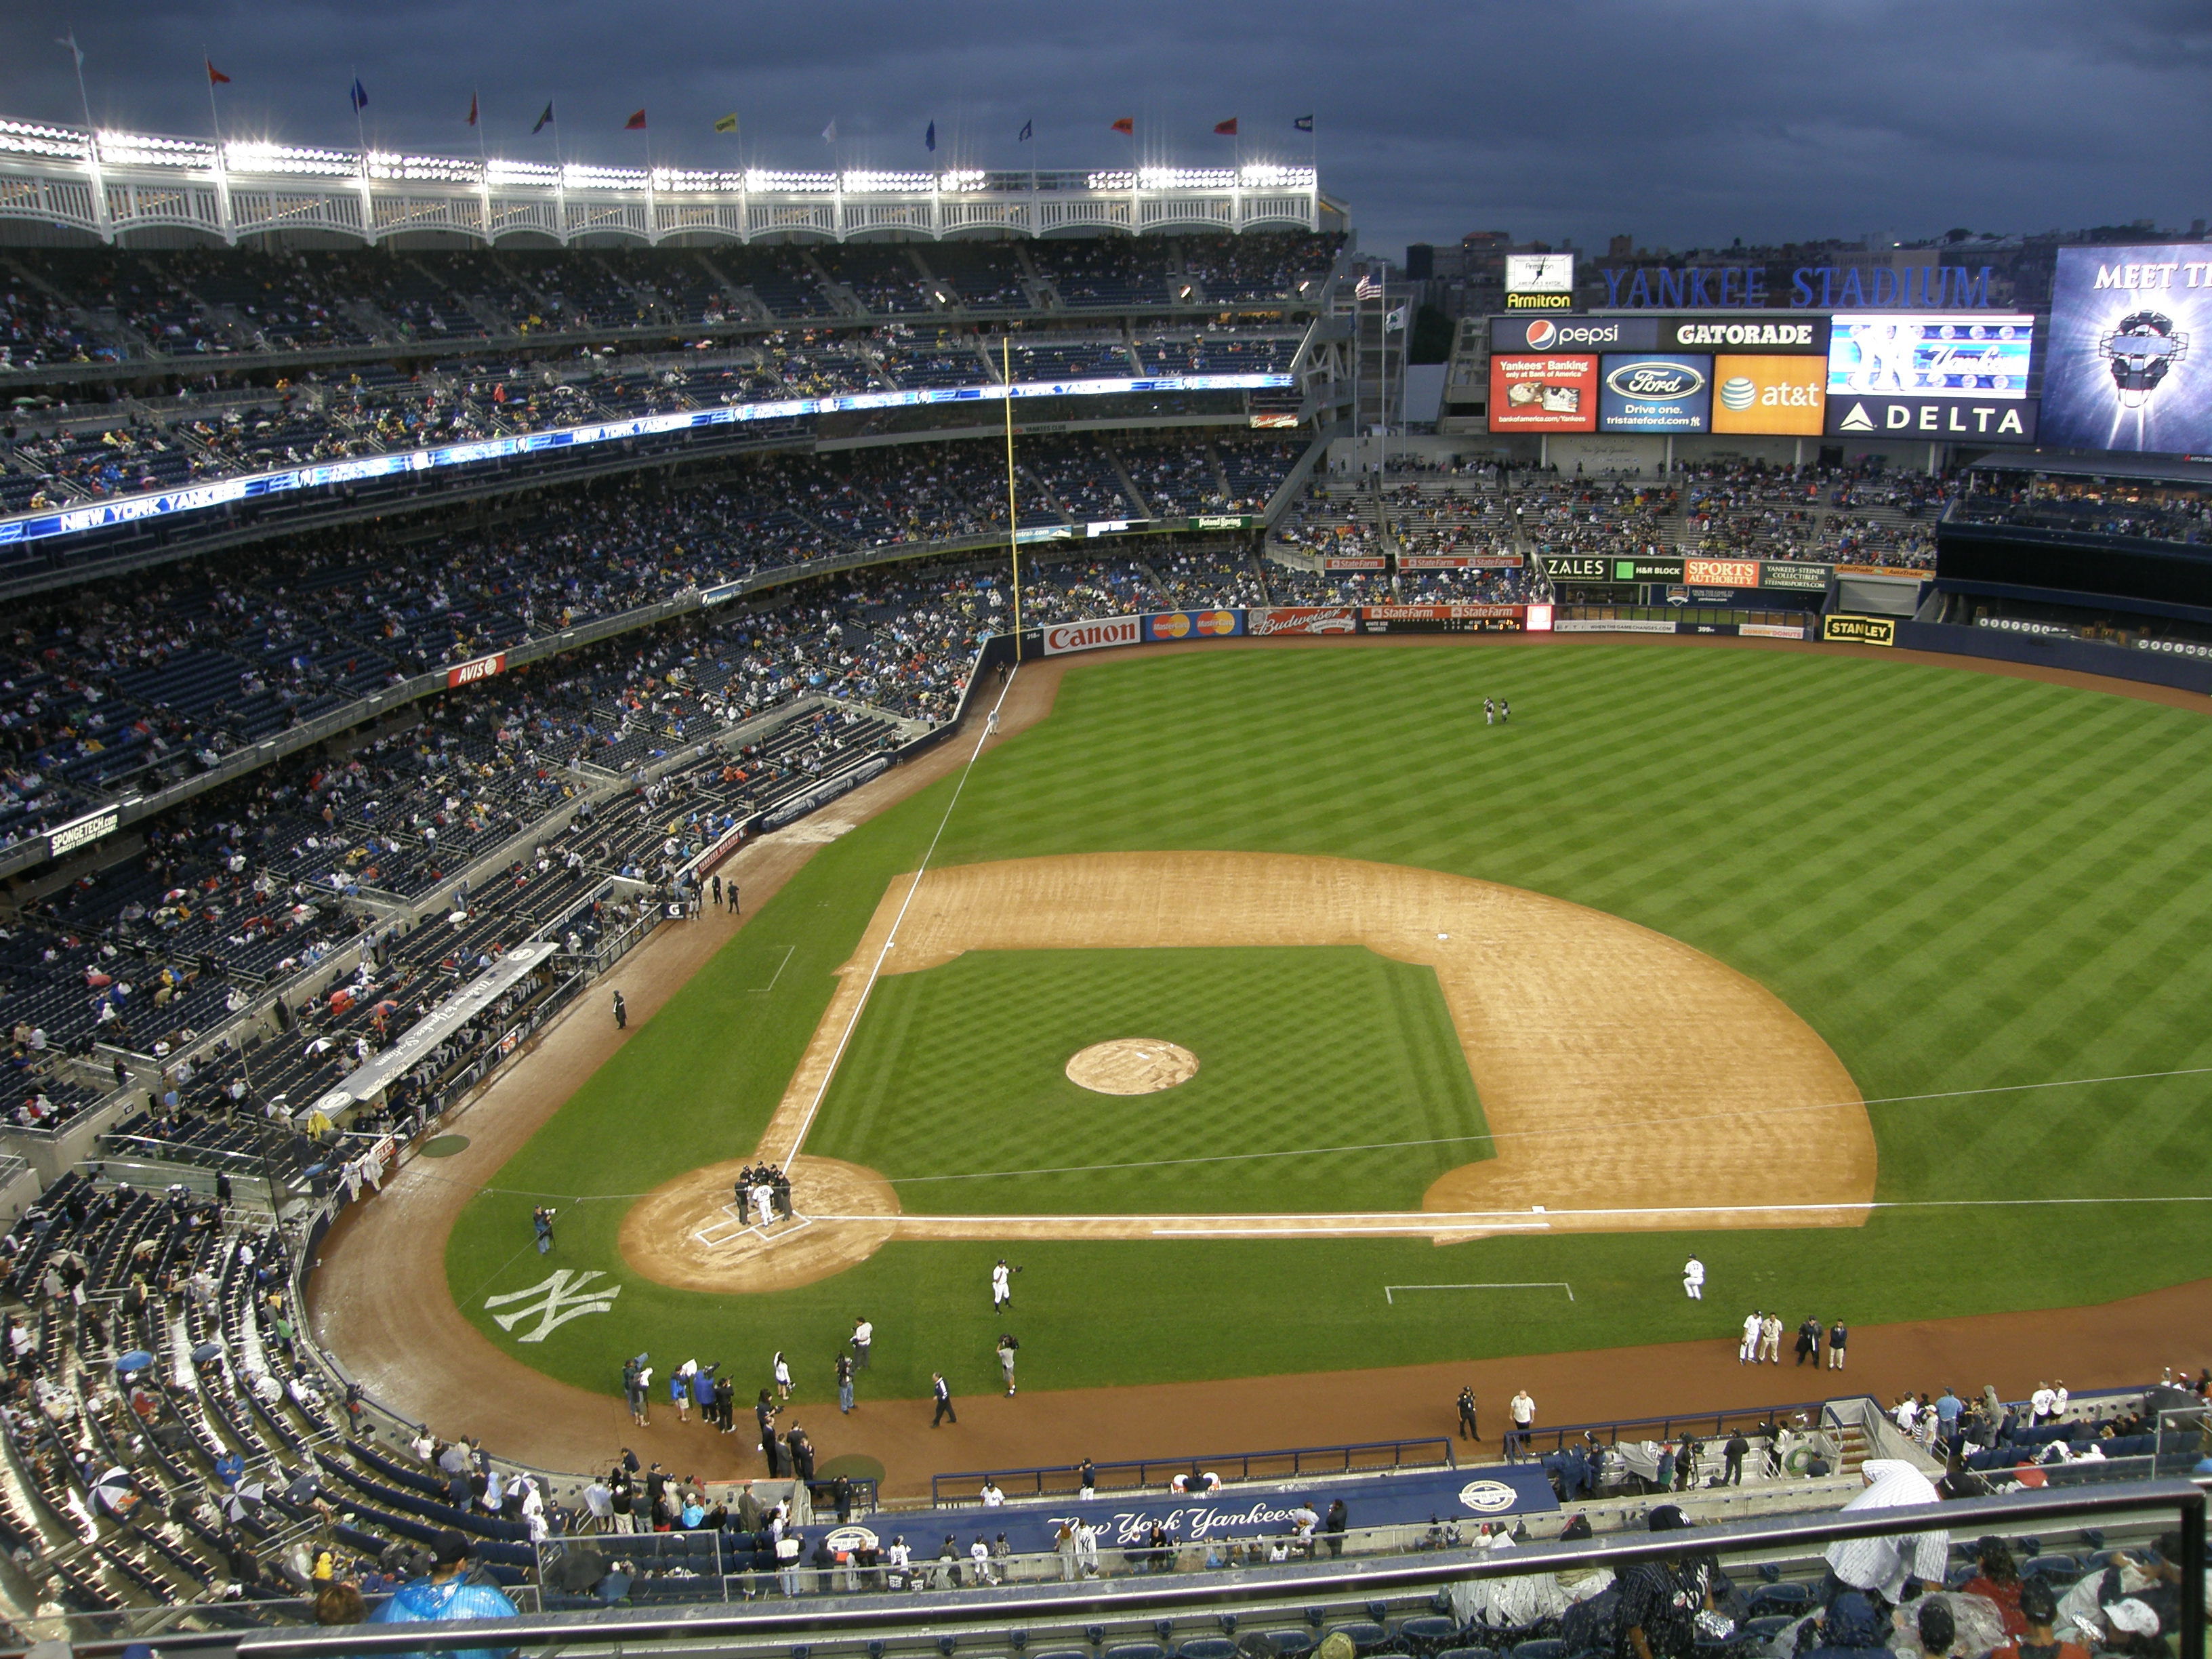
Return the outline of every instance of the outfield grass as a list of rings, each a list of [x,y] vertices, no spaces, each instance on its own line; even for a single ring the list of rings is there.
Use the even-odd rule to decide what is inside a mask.
[[[1771,987],[1826,1038],[1873,1103],[1885,1209],[1863,1229],[1496,1239],[1446,1248],[1393,1241],[1175,1242],[1027,1246],[1021,1313],[1025,1387],[1228,1376],[1724,1335],[1751,1303],[1856,1322],[2100,1301],[2205,1273],[2202,1204],[2212,1188],[2204,1077],[2167,1077],[1996,1093],[1960,1092],[2212,1066],[2212,1028],[2197,1005],[2212,971],[2212,724],[2195,712],[2018,679],[1857,657],[1601,645],[1528,648],[1238,650],[1082,664],[1066,677],[1054,716],[980,763],[937,854],[944,864],[1070,851],[1198,848],[1318,853],[1422,866],[1547,892],[1622,915],[1703,949]],[[850,1274],[770,1297],[721,1298],[666,1291],[629,1275],[613,1249],[625,1197],[753,1145],[889,877],[920,856],[951,794],[939,784],[826,849],[507,1166],[465,1212],[448,1249],[449,1281],[465,1311],[518,1356],[558,1376],[611,1392],[621,1354],[679,1349],[757,1370],[777,1346],[797,1356],[808,1389],[862,1308],[878,1322],[874,1391],[918,1395],[933,1364],[969,1389],[991,1376],[987,1243],[890,1246]],[[527,1217],[538,1193],[565,1199],[558,1264],[610,1269],[625,1285],[613,1314],[575,1320],[539,1346],[519,1347],[487,1322],[482,1298],[540,1279]],[[1386,1304],[1384,1283],[1570,1279],[1571,1306],[1518,1293]],[[1692,1247],[1712,1275],[1703,1304],[1665,1292]],[[1485,729],[1483,696],[1510,697],[1515,724]],[[793,954],[774,996],[751,995],[789,949]],[[1746,1155],[1788,1158],[1762,1129]],[[981,1143],[946,1153],[999,1169]],[[2050,1198],[2138,1201],[2049,1208]]]
[[[880,979],[806,1140],[807,1151],[863,1164],[894,1180],[905,1210],[941,1213],[1125,1213],[1418,1208],[1425,1188],[1449,1168],[1492,1155],[1472,1079],[1432,968],[1383,958],[1362,946],[973,951],[935,969]],[[1079,1087],[1064,1074],[1068,1056],[1095,1042],[1128,1036],[1176,1042],[1200,1057],[1199,1074],[1170,1091],[1138,1097],[1106,1096]],[[1379,1147],[1333,1157],[1318,1186],[1316,1159],[1293,1153],[1350,1143]]]

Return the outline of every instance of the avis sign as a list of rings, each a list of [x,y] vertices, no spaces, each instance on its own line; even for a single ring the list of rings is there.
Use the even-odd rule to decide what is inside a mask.
[[[472,684],[495,676],[503,672],[506,665],[505,653],[501,653],[478,658],[453,665],[447,670],[447,683],[449,689]]]

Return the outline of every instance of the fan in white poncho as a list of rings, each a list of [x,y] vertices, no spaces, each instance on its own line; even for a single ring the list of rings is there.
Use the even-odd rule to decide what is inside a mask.
[[[1947,1530],[1900,1535],[1843,1540],[1829,1547],[1825,1557],[1833,1577],[1851,1588],[1879,1595],[1893,1607],[1900,1602],[1905,1584],[1913,1580],[1938,1586],[1942,1585],[1950,1543]],[[1939,1504],[1940,1496],[1928,1477],[1911,1464],[1899,1460],[1875,1460],[1866,1462],[1861,1469],[1868,1487],[1844,1506],[1845,1513]]]

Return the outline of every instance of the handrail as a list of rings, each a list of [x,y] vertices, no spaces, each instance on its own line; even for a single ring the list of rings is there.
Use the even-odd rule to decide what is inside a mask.
[[[1674,1439],[1676,1431],[1717,1434],[1736,1419],[1779,1419],[1784,1413],[1810,1413],[1817,1417],[1828,1403],[1823,1400],[1756,1407],[1725,1409],[1722,1411],[1565,1425],[1527,1431],[1512,1430],[1508,1435],[1507,1457],[1534,1456],[1534,1441],[1547,1437],[1553,1437],[1552,1450],[1565,1449],[1566,1437],[1587,1434],[1601,1438],[1608,1445],[1619,1443],[1621,1431],[1657,1426],[1661,1433],[1638,1438]],[[1711,1430],[1692,1430],[1692,1425],[1712,1422]]]
[[[1240,1480],[1263,1480],[1275,1477],[1251,1472],[1254,1462],[1290,1459],[1289,1476],[1307,1473],[1307,1459],[1340,1458],[1342,1470],[1352,1471],[1353,1454],[1389,1452],[1391,1467],[1457,1467],[1455,1443],[1448,1435],[1413,1438],[1279,1449],[1258,1451],[1127,1460],[1091,1466],[1099,1475],[1134,1470],[1135,1480],[1118,1482],[1102,1480],[1097,1485],[1130,1490],[1160,1484],[1193,1467]],[[949,1472],[932,1477],[932,1502],[937,1507],[981,1502],[961,1495],[947,1501],[943,1490],[948,1482],[973,1486],[988,1478],[998,1483],[1002,1476],[1019,1481],[1034,1480],[1034,1494],[1045,1495],[1047,1476],[1070,1476],[1060,1489],[1074,1492],[1080,1464]],[[1441,1449],[1441,1455],[1417,1463],[1406,1455],[1407,1449]],[[1170,1471],[1168,1477],[1156,1480],[1147,1477],[1154,1470]],[[1223,1473],[1233,1463],[1241,1471],[1232,1478]]]
[[[2178,1516],[2182,1547],[2180,1652],[2201,1653],[2204,1630],[2205,1494],[2190,1481],[2162,1480],[2086,1491],[2038,1492],[1928,1506],[1753,1519],[1696,1529],[1692,1535],[1626,1534],[1574,1543],[1533,1543],[1500,1554],[1438,1554],[1394,1563],[1332,1561],[1130,1581],[1097,1580],[1003,1590],[918,1593],[890,1605],[882,1595],[688,1608],[654,1615],[550,1614],[501,1621],[495,1629],[501,1647],[620,1645],[670,1638],[814,1641],[875,1635],[895,1615],[901,1623],[926,1626],[986,1620],[995,1633],[1033,1619],[1073,1622],[1095,1613],[1123,1620],[1272,1601],[1310,1604],[1334,1595],[1364,1603],[1388,1593],[1411,1594],[1455,1582],[1621,1565],[1674,1556],[1690,1543],[1702,1553],[1798,1548],[1931,1528],[1969,1536],[2005,1527],[2035,1527],[2169,1507]],[[485,1647],[489,1631],[483,1621],[448,1621],[386,1627],[164,1634],[164,1653],[232,1650],[249,1659],[326,1659]],[[118,1639],[78,1643],[80,1659],[111,1659],[125,1644]]]

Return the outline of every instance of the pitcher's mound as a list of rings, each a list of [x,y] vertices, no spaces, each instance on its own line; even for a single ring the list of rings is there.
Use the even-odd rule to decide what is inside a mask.
[[[1139,1038],[1114,1040],[1089,1046],[1072,1057],[1066,1067],[1066,1076],[1078,1085],[1094,1091],[1119,1096],[1132,1096],[1163,1091],[1188,1081],[1199,1070],[1199,1060],[1188,1050],[1171,1042]]]

